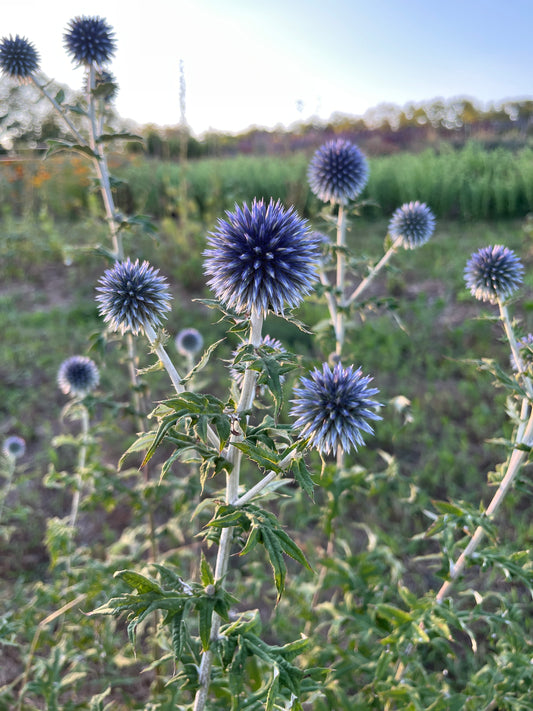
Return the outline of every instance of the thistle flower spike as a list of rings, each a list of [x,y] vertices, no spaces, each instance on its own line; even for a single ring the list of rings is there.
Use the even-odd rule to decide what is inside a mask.
[[[63,361],[58,371],[57,378],[58,386],[63,393],[75,397],[84,397],[98,385],[99,381],[99,372],[97,366],[89,357],[76,355]]]
[[[64,43],[67,53],[71,56],[73,61],[79,64],[100,66],[110,61],[115,52],[116,44],[111,26],[103,19],[99,17],[79,16],[70,21],[64,36]]]
[[[328,364],[324,363],[321,370],[316,368],[311,372],[310,377],[303,377],[295,388],[290,415],[296,418],[295,426],[301,429],[301,437],[308,438],[310,446],[325,454],[329,454],[336,451],[339,446],[346,453],[353,447],[364,446],[363,433],[373,434],[373,429],[368,422],[383,419],[373,411],[381,405],[371,398],[378,393],[378,389],[369,387],[372,377],[363,376],[361,368],[355,370],[353,365],[345,368],[339,362],[331,368]]]
[[[113,268],[106,271],[99,281],[98,294],[96,299],[99,303],[99,312],[112,331],[119,331],[123,334],[129,331],[135,335],[144,331],[147,326],[154,328],[159,326],[162,318],[166,318],[166,312],[170,310],[171,295],[165,278],[159,275],[159,270],[154,268],[145,260],[141,265],[138,259],[133,263],[129,258],[122,262],[116,262]]]
[[[14,37],[3,37],[0,41],[0,68],[5,75],[18,79],[23,82],[28,81],[33,73],[39,68],[39,56],[33,44],[27,39],[18,35]]]
[[[435,219],[433,214],[430,209],[426,204],[417,201],[404,204],[394,212],[388,228],[389,233],[394,240],[400,239],[400,242],[405,249],[414,249],[426,243],[433,234],[435,226]]]
[[[464,273],[466,285],[474,297],[482,301],[487,301],[494,304],[508,299],[519,287],[523,281],[524,268],[519,259],[513,251],[501,245],[495,245],[482,248],[472,255],[466,266]]]
[[[362,192],[368,180],[369,169],[367,161],[364,155],[356,145],[345,139],[336,139],[326,143],[316,151],[308,167],[308,179],[311,190],[321,201],[337,204],[345,204],[354,199]]]
[[[205,252],[204,271],[210,278],[208,283],[222,303],[240,313],[250,313],[255,310],[264,317],[269,310],[282,315],[286,307],[295,308],[311,289],[316,277],[319,255],[317,240],[310,232],[306,221],[300,218],[292,208],[286,209],[279,202],[254,200],[250,208],[245,202],[242,208],[235,206],[235,212],[226,212],[227,220],[219,220],[216,230],[208,235],[208,248]]]

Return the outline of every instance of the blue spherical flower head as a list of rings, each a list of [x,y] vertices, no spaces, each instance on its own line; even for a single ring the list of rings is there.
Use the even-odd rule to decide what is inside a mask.
[[[12,36],[2,38],[0,41],[0,68],[5,75],[24,81],[28,80],[33,73],[38,69],[39,63],[39,56],[34,46],[30,41],[23,37],[17,35],[13,38]]]
[[[363,433],[373,434],[373,429],[367,422],[383,419],[372,410],[381,405],[371,398],[378,393],[378,389],[369,387],[372,378],[363,375],[361,369],[354,370],[353,365],[344,369],[340,363],[331,368],[324,362],[321,370],[317,368],[307,377],[303,377],[295,390],[295,396],[290,414],[296,418],[295,426],[302,428],[301,435],[309,439],[309,444],[320,452],[328,454],[336,451],[339,446],[346,453],[353,447],[364,446]]]
[[[286,307],[295,308],[311,289],[316,277],[319,254],[316,238],[309,231],[307,222],[299,217],[293,208],[284,209],[279,201],[275,203],[254,200],[250,208],[245,202],[242,208],[235,206],[235,212],[226,212],[227,220],[219,220],[216,231],[209,234],[207,239],[209,247],[204,253],[205,259],[204,266],[206,274],[211,277],[208,283],[222,303],[240,313],[250,313],[254,310],[265,315],[270,310],[281,315]]]
[[[362,192],[368,180],[369,169],[367,161],[364,155],[356,145],[345,139],[336,139],[326,143],[315,152],[308,169],[308,179],[311,190],[320,200],[337,204],[345,204],[354,199]]]
[[[119,331],[123,334],[129,331],[134,334],[142,332],[147,325],[157,327],[170,309],[169,303],[171,298],[165,278],[158,275],[160,270],[152,268],[146,260],[140,265],[138,259],[133,263],[129,258],[123,262],[116,262],[114,267],[106,271],[99,281],[101,286],[96,288],[99,293],[96,299],[99,303],[99,313],[104,317],[104,321],[114,331]]]
[[[63,393],[77,397],[83,397],[93,390],[99,384],[99,372],[95,363],[88,357],[76,355],[64,360],[58,371],[57,378],[58,386]]]
[[[106,21],[98,16],[94,17],[80,16],[71,20],[64,35],[64,43],[68,54],[79,64],[89,65],[94,64],[100,66],[108,62],[115,53],[116,45],[112,28]]]
[[[495,245],[482,248],[471,256],[464,271],[465,281],[473,296],[479,300],[495,303],[506,300],[518,289],[523,280],[524,267],[513,251],[501,245]]]
[[[175,338],[175,345],[178,352],[179,353],[184,356],[193,356],[202,350],[204,341],[200,332],[194,328],[187,328],[180,331]]]
[[[395,240],[399,238],[402,245],[405,249],[414,249],[422,245],[428,241],[432,235],[435,227],[435,219],[430,209],[426,204],[417,201],[404,204],[394,212],[388,228],[390,236]]]
[[[18,459],[24,456],[26,449],[26,443],[24,439],[18,436],[14,435],[8,437],[5,439],[2,447],[2,451],[5,457],[12,460]]]

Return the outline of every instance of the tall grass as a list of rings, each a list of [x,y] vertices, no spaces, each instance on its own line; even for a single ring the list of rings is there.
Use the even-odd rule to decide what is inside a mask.
[[[515,152],[502,148],[487,150],[472,141],[459,151],[443,143],[438,152],[432,148],[416,154],[406,153],[370,158],[370,180],[362,196],[369,204],[366,209],[368,216],[387,216],[402,203],[417,199],[427,203],[440,219],[486,219],[523,217],[533,210],[533,149],[525,148]],[[187,215],[209,223],[237,202],[250,201],[255,197],[270,197],[295,206],[301,214],[312,217],[320,211],[321,205],[309,190],[306,177],[309,156],[303,153],[284,156],[261,157],[244,155],[228,158],[211,158],[187,163],[185,167],[179,164],[123,154],[114,156],[112,167],[114,174],[125,182],[115,186],[117,203],[127,212],[143,212],[156,218],[181,216],[178,199],[181,181],[186,181],[188,198]],[[44,209],[57,218],[72,218],[91,205],[91,196],[87,194],[88,175],[84,167],[75,160],[56,157],[47,161],[5,161],[0,176],[0,198],[3,205],[10,205],[16,214],[32,213]]]

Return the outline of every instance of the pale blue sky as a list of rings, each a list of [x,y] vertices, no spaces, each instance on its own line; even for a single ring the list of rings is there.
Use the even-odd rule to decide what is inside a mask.
[[[197,134],[210,128],[237,132],[252,124],[271,127],[316,115],[326,119],[335,111],[357,115],[382,102],[404,103],[465,95],[487,102],[510,98],[533,97],[533,41],[533,0],[268,0],[123,0],[3,0],[0,34],[21,34],[32,40],[40,53],[42,70],[49,76],[74,88],[81,84],[82,70],[73,68],[64,51],[62,37],[68,21],[76,15],[101,15],[115,28],[118,50],[111,67],[121,88],[116,107],[122,116],[139,122],[172,125],[179,122],[179,61],[184,62],[187,91],[187,121]]]

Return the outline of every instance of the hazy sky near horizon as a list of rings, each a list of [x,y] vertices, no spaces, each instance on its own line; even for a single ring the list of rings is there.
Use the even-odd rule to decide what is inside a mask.
[[[533,43],[530,36],[533,23],[533,0],[295,0],[269,0],[268,4],[247,0],[53,0],[3,0],[0,31],[1,36],[20,34],[33,42],[40,54],[42,70],[47,76],[77,89],[82,83],[83,71],[72,64],[63,47],[63,35],[69,20],[78,15],[105,17],[115,31],[118,52],[109,67],[121,88],[115,104],[120,115],[142,124],[175,125],[180,121],[179,68],[183,60],[186,85],[186,119],[196,135],[210,129],[239,132],[251,125],[273,127],[316,116],[327,119],[335,112],[359,115],[384,101],[402,105],[440,97],[469,96],[484,104],[509,98],[533,98]]]

